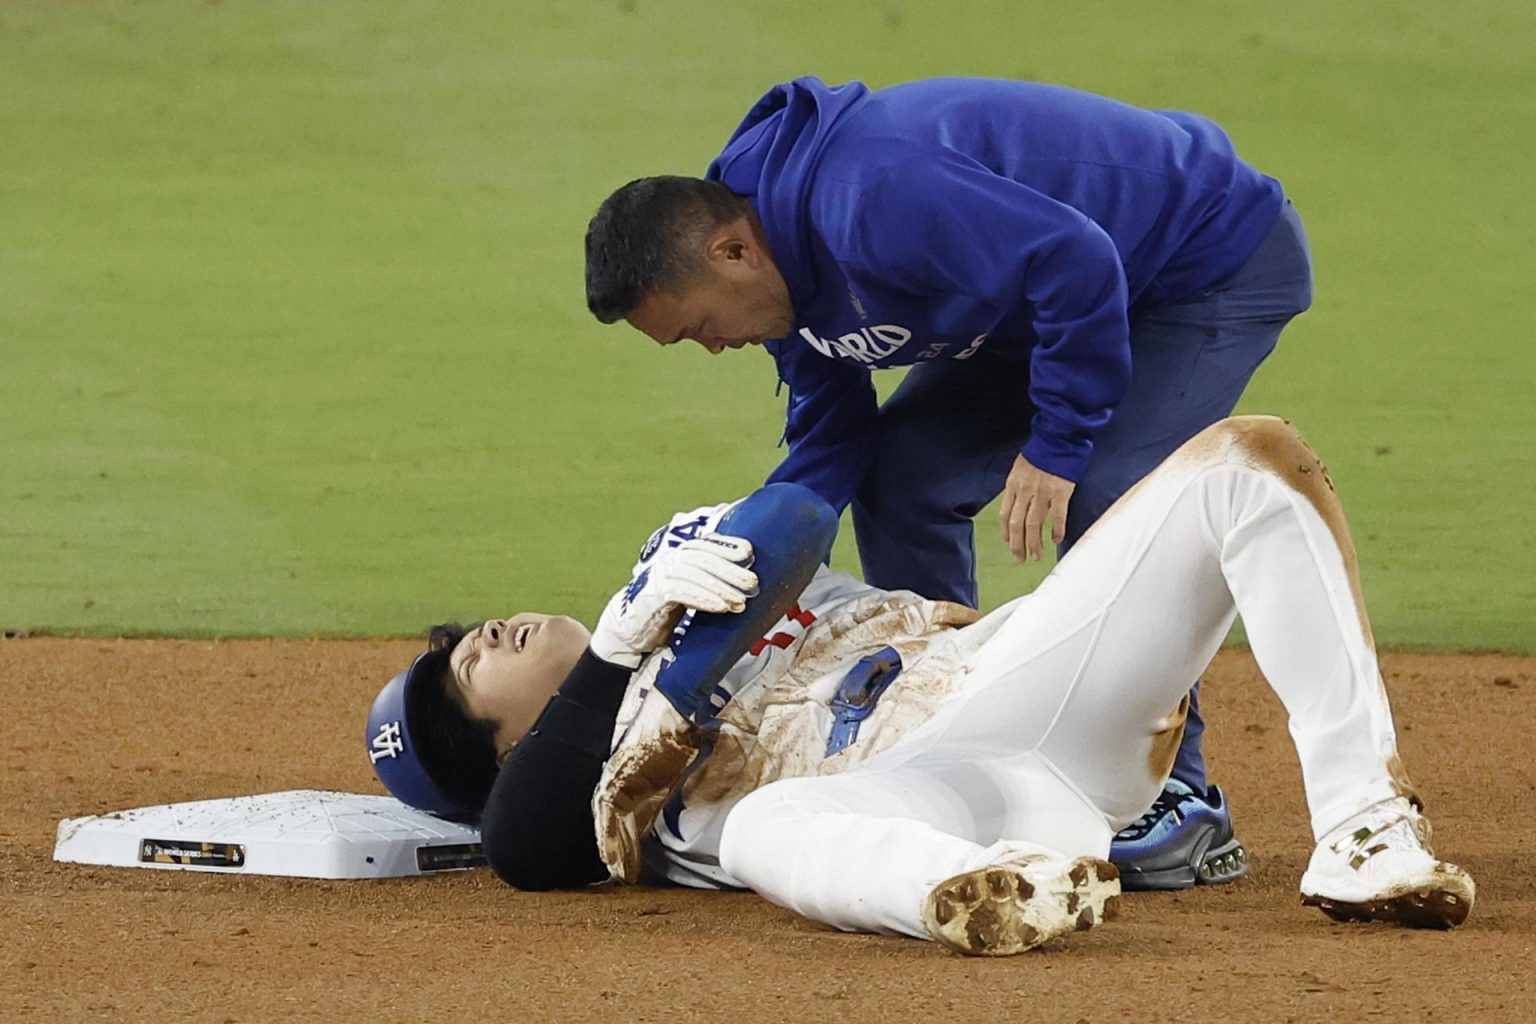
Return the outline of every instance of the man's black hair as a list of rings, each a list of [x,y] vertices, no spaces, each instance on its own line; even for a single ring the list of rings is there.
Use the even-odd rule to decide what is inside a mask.
[[[599,322],[613,323],[628,316],[652,293],[677,289],[700,270],[703,239],[712,231],[751,212],[748,201],[720,183],[682,176],[658,176],[638,179],[619,188],[603,202],[589,224],[585,242],[587,303]]]
[[[433,668],[433,677],[412,688],[406,710],[418,757],[429,776],[448,797],[478,816],[486,802],[498,771],[497,750],[494,742],[497,725],[493,720],[472,717],[450,689],[453,685],[449,656],[460,640],[479,625],[448,623],[433,626],[428,633],[428,650],[440,654],[441,668]]]

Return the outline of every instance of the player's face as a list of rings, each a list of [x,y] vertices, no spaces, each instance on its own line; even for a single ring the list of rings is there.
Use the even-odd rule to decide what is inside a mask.
[[[793,326],[794,314],[788,289],[763,240],[746,217],[713,233],[706,241],[703,267],[693,279],[675,292],[658,291],[650,295],[627,317],[628,322],[663,346],[691,338],[714,354],[784,336]]]
[[[467,712],[474,718],[497,721],[497,749],[507,749],[530,728],[541,710],[563,681],[588,645],[590,634],[582,624],[568,617],[523,612],[508,619],[490,619],[464,636],[450,653],[450,673]]]

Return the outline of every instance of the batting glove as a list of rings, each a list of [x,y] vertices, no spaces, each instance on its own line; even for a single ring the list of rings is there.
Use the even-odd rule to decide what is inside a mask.
[[[629,720],[605,765],[593,796],[592,809],[599,852],[613,880],[633,883],[641,880],[642,844],[698,753],[697,730],[691,721],[680,714],[667,697],[654,687],[654,674],[637,676],[620,711],[620,721]]]
[[[602,660],[632,668],[637,667],[644,655],[663,646],[685,611],[740,613],[757,590],[758,578],[748,567],[753,561],[752,543],[742,538],[715,534],[690,540],[658,557],[609,600],[592,634],[591,649]]]

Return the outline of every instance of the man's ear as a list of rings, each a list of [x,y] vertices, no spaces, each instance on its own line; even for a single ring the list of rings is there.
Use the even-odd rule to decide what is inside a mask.
[[[743,263],[755,269],[764,255],[748,218],[742,217],[730,223],[721,226],[710,233],[705,242],[705,259],[711,263]]]

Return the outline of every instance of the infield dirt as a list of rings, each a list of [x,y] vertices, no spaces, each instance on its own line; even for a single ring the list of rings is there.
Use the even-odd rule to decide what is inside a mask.
[[[0,640],[0,691],[7,721],[0,749],[0,871],[5,893],[0,1018],[5,1021],[203,1021],[495,1019],[521,1021],[1223,1021],[1421,1020],[1507,1022],[1536,1020],[1530,959],[1536,928],[1536,775],[1527,738],[1536,710],[1536,657],[1384,655],[1404,759],[1428,802],[1439,854],[1468,868],[1480,887],[1469,924],[1451,934],[1332,923],[1299,904],[1296,885],[1310,847],[1297,765],[1280,708],[1245,651],[1222,652],[1202,692],[1213,777],[1226,786],[1255,865],[1250,877],[1228,887],[1126,897],[1120,919],[1062,945],[1004,961],[967,961],[915,940],[834,933],[749,895],[606,887],[564,895],[515,893],[484,870],[448,877],[370,882],[318,882],[76,867],[50,860],[59,818],[150,804],[291,788],[378,791],[361,750],[362,714],[378,685],[407,662],[417,645],[409,642],[170,641],[36,638]]]

